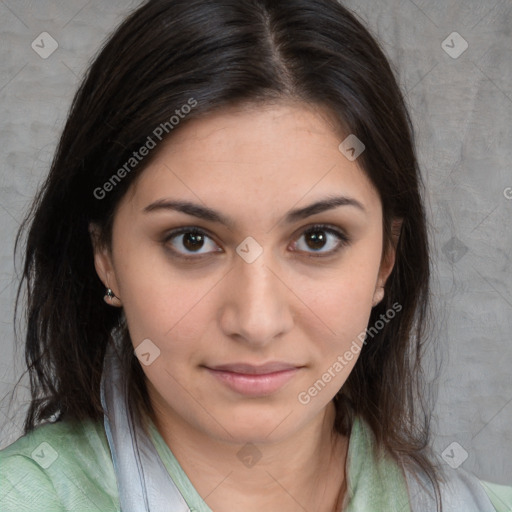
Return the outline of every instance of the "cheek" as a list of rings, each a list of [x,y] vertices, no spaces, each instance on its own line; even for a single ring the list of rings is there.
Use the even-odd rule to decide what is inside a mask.
[[[380,245],[371,240],[370,243],[361,244],[347,253],[341,264],[320,280],[310,279],[303,281],[302,288],[300,295],[307,298],[303,312],[303,318],[310,318],[304,324],[310,339],[316,340],[317,358],[325,360],[348,350],[354,340],[361,346],[361,335],[367,327],[372,308],[372,302],[376,284],[380,261]]]
[[[208,320],[203,302],[207,293],[211,286],[204,282],[192,282],[188,279],[170,274],[166,277],[157,266],[152,266],[149,272],[142,273],[128,272],[124,275],[124,290],[127,299],[123,301],[129,332],[133,346],[138,352],[143,350],[151,354],[150,364],[146,365],[138,354],[145,375],[160,395],[167,396],[165,401],[179,403],[186,394],[175,393],[171,396],[165,395],[171,389],[191,388],[194,384],[190,380],[190,368],[196,365],[198,356],[202,353],[198,341],[202,339],[204,327]],[[125,270],[130,270],[136,267],[127,266]]]
[[[322,366],[326,366],[335,361],[337,356],[342,354],[349,349],[354,342],[360,346],[365,337],[361,337],[367,326],[371,311],[371,294],[368,287],[361,287],[359,281],[357,286],[338,286],[326,291],[325,295],[316,296],[309,312],[304,312],[310,320],[304,326],[308,338],[315,341],[312,347],[317,360]]]
[[[173,263],[161,243],[147,239],[147,234],[126,231],[131,234],[122,238],[117,247],[116,274],[120,292],[127,319],[131,320],[132,328],[137,334],[136,338],[147,337],[151,334],[161,336],[172,329],[183,317],[187,316],[197,303],[207,294],[211,284],[207,279],[201,279],[198,274],[188,271]]]
[[[186,350],[199,334],[198,329],[206,320],[204,311],[201,304],[207,295],[211,287],[211,283],[204,281],[197,281],[191,282],[189,279],[165,276],[157,273],[156,279],[154,274],[143,280],[142,276],[127,278],[124,287],[127,299],[123,301],[125,312],[133,342],[135,346],[144,338],[154,339],[163,352],[169,347],[171,340],[174,351]]]

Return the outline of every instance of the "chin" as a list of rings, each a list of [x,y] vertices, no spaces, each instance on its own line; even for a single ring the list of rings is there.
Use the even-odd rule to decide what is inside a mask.
[[[231,406],[226,413],[221,416],[213,416],[219,418],[226,418],[218,422],[224,427],[220,432],[216,429],[225,441],[243,444],[247,443],[262,444],[286,440],[305,422],[306,418],[301,420],[296,409],[278,403],[270,404],[258,404],[254,402],[236,407]]]

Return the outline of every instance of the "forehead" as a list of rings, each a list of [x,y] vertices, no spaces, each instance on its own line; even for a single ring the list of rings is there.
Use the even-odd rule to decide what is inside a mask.
[[[349,161],[337,148],[344,137],[336,128],[332,119],[324,110],[301,104],[274,105],[233,107],[187,122],[158,147],[156,157],[134,184],[131,199],[139,210],[151,202],[168,196],[186,198],[218,209],[238,207],[258,215],[264,210],[274,212],[281,207],[286,210],[298,205],[310,203],[327,194],[340,194],[357,198],[361,203],[366,203],[370,211],[380,205],[377,192],[356,161]]]
[[[337,148],[341,135],[337,133],[333,117],[321,107],[299,103],[284,102],[276,104],[250,104],[227,108],[192,121],[188,123],[166,142],[162,151],[168,156],[178,153],[187,153],[187,158],[201,159],[205,151],[210,161],[235,161],[237,163],[272,162],[313,154],[321,149]],[[305,148],[302,144],[305,140],[309,142]]]

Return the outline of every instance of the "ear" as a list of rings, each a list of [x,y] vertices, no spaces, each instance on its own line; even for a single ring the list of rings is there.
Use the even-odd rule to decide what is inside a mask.
[[[384,297],[384,288],[388,278],[394,267],[396,256],[396,250],[400,235],[403,219],[399,218],[395,218],[392,222],[391,233],[391,242],[388,246],[386,251],[384,251],[381,261],[376,287],[373,299],[373,306],[377,305]]]
[[[97,225],[91,222],[89,225],[89,232],[93,249],[94,259],[94,265],[98,276],[104,285],[106,289],[111,289],[114,295],[112,298],[105,294],[105,302],[113,306],[120,307],[121,303],[118,291],[118,286],[111,253],[108,247],[107,247],[101,242],[100,229]]]

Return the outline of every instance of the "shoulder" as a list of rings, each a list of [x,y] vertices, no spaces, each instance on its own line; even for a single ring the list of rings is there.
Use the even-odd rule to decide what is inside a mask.
[[[512,486],[507,486],[491,483],[486,481],[480,480],[480,483],[491,501],[497,512],[512,512]]]
[[[67,420],[62,420],[55,423],[48,423],[41,425],[0,451],[0,500],[3,512],[20,512],[38,510],[68,510],[73,511],[100,510],[109,511],[118,510],[118,501],[117,488],[112,461],[102,422]]]
[[[353,425],[350,442],[357,455],[358,462],[354,462],[350,459],[351,465],[349,469],[364,472],[366,480],[372,471],[380,473],[375,480],[386,486],[395,482],[405,475],[406,493],[409,497],[411,512],[421,512],[437,510],[434,487],[424,470],[413,464],[409,463],[402,466],[402,477],[397,477],[396,467],[399,465],[389,457],[380,458],[374,455],[375,439],[369,426],[362,418],[356,418]],[[460,467],[456,469],[437,466],[439,490],[444,512],[512,512],[512,487],[495,484],[480,480],[474,475]],[[398,488],[395,484],[393,491],[394,495]],[[387,488],[380,491],[384,494]],[[355,461],[357,457],[351,456]],[[349,457],[351,452],[349,446]]]
[[[445,470],[448,476],[442,486],[445,496],[445,502],[450,506],[449,510],[459,510],[461,505],[464,505],[464,510],[479,512],[512,512],[512,502],[504,503],[503,501],[500,506],[497,506],[500,500],[498,495],[493,496],[493,489],[499,487],[492,484],[487,484],[487,486],[473,474],[459,467],[456,470],[450,469]]]
[[[475,475],[459,467],[455,469],[447,468],[439,469],[441,477],[438,481],[440,489],[441,499],[444,512],[458,512],[462,510],[466,512],[512,512],[512,487],[501,486],[479,480]],[[422,512],[426,510],[435,510],[435,504],[433,487],[424,474],[413,473],[406,469],[406,475],[410,493],[413,512]]]

